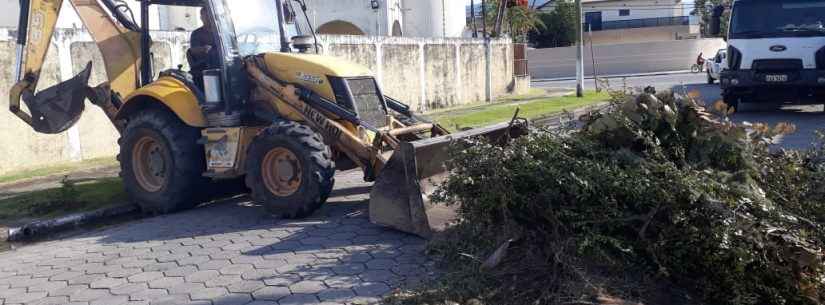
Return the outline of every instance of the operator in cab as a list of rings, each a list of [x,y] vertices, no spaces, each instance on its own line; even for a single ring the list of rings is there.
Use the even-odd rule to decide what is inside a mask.
[[[220,55],[216,40],[215,25],[209,15],[209,11],[205,7],[200,10],[200,18],[203,25],[192,32],[190,39],[191,46],[187,53],[187,57],[190,67],[190,71],[196,85],[200,90],[204,91],[203,78],[203,74],[204,70],[219,68],[220,64]]]

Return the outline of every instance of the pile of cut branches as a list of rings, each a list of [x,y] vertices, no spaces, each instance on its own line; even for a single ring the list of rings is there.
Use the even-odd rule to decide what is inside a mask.
[[[430,250],[446,271],[441,279],[412,291],[399,292],[387,300],[392,304],[486,304],[490,305],[561,304],[688,304],[748,305],[753,304],[825,304],[825,285],[825,147],[817,146],[808,151],[771,151],[767,145],[774,136],[795,131],[791,124],[738,126],[726,118],[733,111],[720,102],[705,110],[694,95],[680,96],[669,92],[656,95],[615,92],[611,108],[582,117],[586,127],[577,130],[537,132],[504,148],[481,143],[453,151],[452,173],[434,197],[444,204],[459,204],[460,223],[431,243]]]

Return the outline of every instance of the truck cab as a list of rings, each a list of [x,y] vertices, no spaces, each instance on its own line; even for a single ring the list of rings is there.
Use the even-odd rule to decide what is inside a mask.
[[[732,3],[727,38],[727,67],[720,73],[720,84],[724,101],[734,108],[739,108],[742,103],[763,103],[782,104],[786,103],[813,104],[825,103],[825,0],[737,0]],[[711,28],[718,33],[723,8],[716,7]]]

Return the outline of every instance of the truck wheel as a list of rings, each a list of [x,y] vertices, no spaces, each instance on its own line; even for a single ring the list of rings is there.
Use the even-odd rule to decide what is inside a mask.
[[[713,84],[715,83],[715,79],[712,76],[708,70],[707,75],[707,83],[709,84]]]
[[[299,218],[308,216],[322,205],[328,197],[334,184],[335,163],[333,162],[330,148],[323,142],[321,137],[307,126],[292,121],[277,121],[272,125],[260,133],[250,145],[246,163],[246,182],[255,201],[261,204],[274,215],[286,218]]]
[[[139,113],[131,118],[120,140],[120,153],[121,175],[127,192],[140,206],[145,213],[164,214],[195,207],[202,198],[199,187],[205,185],[209,181],[202,176],[205,169],[205,159],[203,146],[196,144],[201,134],[198,129],[186,125],[171,113],[167,111],[153,109]]]

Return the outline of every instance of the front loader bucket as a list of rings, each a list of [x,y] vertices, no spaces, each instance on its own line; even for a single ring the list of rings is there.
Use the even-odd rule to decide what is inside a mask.
[[[79,119],[84,110],[88,87],[88,82],[91,72],[91,62],[84,70],[70,80],[63,82],[34,94],[26,91],[23,95],[23,100],[28,108],[31,116],[31,125],[35,131],[47,134],[55,134],[63,132],[73,126]]]
[[[449,207],[442,204],[437,205],[432,203],[429,198],[438,186],[448,174],[446,164],[449,158],[448,151],[450,144],[460,139],[483,136],[495,144],[507,139],[519,137],[527,133],[527,126],[523,123],[515,124],[503,123],[443,136],[411,142],[401,142],[377,177],[372,189],[369,207],[370,219],[373,223],[428,238],[435,232],[441,231],[456,218],[455,206]]]

